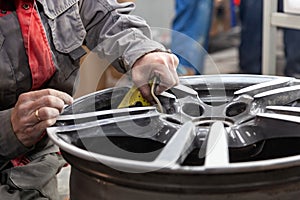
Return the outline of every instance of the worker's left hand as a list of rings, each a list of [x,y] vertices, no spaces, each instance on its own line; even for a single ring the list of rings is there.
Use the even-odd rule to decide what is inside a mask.
[[[11,123],[14,133],[21,143],[27,147],[29,147],[33,145],[40,140],[46,128],[53,125],[56,121],[57,118],[62,111],[64,106],[73,102],[73,98],[69,95],[63,92],[57,90],[51,89],[43,89],[41,90],[32,91],[21,94],[18,99],[15,106],[11,112]]]
[[[166,90],[171,88],[179,83],[179,79],[176,70],[179,62],[178,58],[174,54],[163,52],[154,52],[147,54],[142,57],[136,61],[132,68],[132,79],[134,83],[139,89],[145,99],[154,104],[154,100],[151,94],[151,90],[150,88],[149,81],[156,77],[160,80],[159,84],[156,88],[155,94],[159,94]]]

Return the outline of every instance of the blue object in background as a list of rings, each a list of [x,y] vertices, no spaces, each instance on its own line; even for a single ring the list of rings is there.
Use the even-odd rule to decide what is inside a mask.
[[[207,53],[209,34],[211,25],[213,8],[213,0],[176,0],[176,10],[175,15],[172,26],[173,31],[172,36],[171,48],[173,52],[179,57],[180,63],[178,67],[178,72],[180,75],[184,75],[188,74],[187,69],[194,71],[194,74],[201,74],[203,71],[204,60]]]
[[[231,22],[231,27],[233,27],[237,26],[236,11],[236,7],[233,0],[230,0],[230,8]]]

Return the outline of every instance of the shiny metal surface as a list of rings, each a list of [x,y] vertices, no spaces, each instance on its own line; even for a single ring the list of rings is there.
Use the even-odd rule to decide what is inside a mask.
[[[299,128],[300,117],[296,116],[300,113],[299,107],[288,112],[292,106],[287,104],[296,104],[300,96],[300,85],[296,79],[284,77],[239,75],[228,75],[212,76],[186,77],[181,79],[182,84],[168,91],[171,97],[177,97],[176,101],[165,94],[162,102],[166,113],[160,113],[153,107],[140,107],[124,109],[114,109],[113,104],[107,96],[115,96],[121,99],[122,94],[126,94],[126,89],[122,88],[105,90],[77,100],[77,102],[91,102],[102,99],[103,106],[110,109],[98,110],[94,106],[95,112],[83,113],[84,109],[76,105],[76,101],[72,109],[74,114],[68,114],[71,109],[66,109],[66,113],[59,118],[57,125],[48,129],[48,134],[62,149],[86,159],[107,162],[114,167],[121,168],[125,170],[151,171],[163,168],[159,159],[173,161],[174,149],[183,151],[176,154],[177,161],[172,163],[165,163],[170,167],[185,171],[210,171],[212,166],[206,166],[207,160],[203,166],[184,167],[180,168],[183,154],[186,157],[197,144],[200,149],[207,148],[205,157],[209,160],[221,160],[212,158],[209,152],[213,152],[214,144],[205,147],[207,139],[209,141],[210,132],[215,134],[215,141],[221,140],[224,131],[226,136],[226,142],[218,143],[217,148],[221,144],[223,149],[248,147],[262,141],[275,138],[285,138],[300,137],[299,133],[294,129],[290,131],[287,127],[290,123]],[[89,132],[89,128],[102,127],[115,124],[119,125],[120,133],[102,132],[106,136],[118,135],[123,136],[130,134],[131,136],[149,138],[165,144],[165,148],[153,163],[145,163],[141,161],[113,158],[87,151],[61,140],[61,136],[73,131]],[[218,166],[213,166],[221,172],[234,172],[238,169],[245,171],[257,170],[255,166],[266,168],[272,167],[276,161],[279,165],[282,159],[287,159],[292,163],[298,163],[297,154],[290,158],[279,158],[271,161],[261,160],[254,163],[224,163],[220,162]],[[285,130],[285,134],[279,131],[267,131],[269,127],[278,124]],[[149,124],[135,127],[135,120],[142,121],[150,120]],[[221,123],[224,128],[214,130],[212,124]],[[177,149],[177,139],[186,145]],[[184,131],[190,136],[185,138],[178,136]],[[171,136],[165,137],[160,136],[165,130]],[[90,135],[82,133],[81,138]],[[73,120],[72,124],[68,124],[70,120]],[[228,156],[225,150],[224,157]],[[169,147],[175,143],[175,147]],[[254,155],[244,155],[250,157]],[[188,132],[186,129],[188,123]],[[169,155],[169,159],[165,158]]]
[[[300,178],[300,103],[300,85],[298,79],[273,76],[239,75],[216,75],[181,77],[181,85],[175,87],[158,97],[163,106],[164,112],[159,112],[156,107],[138,107],[123,109],[115,109],[118,104],[129,88],[113,88],[90,94],[75,101],[73,106],[67,107],[62,115],[54,126],[47,129],[48,135],[62,150],[65,157],[76,170],[77,175],[81,173],[93,174],[97,182],[113,183],[121,187],[136,188],[146,190],[176,193],[183,191],[187,194],[196,194],[204,192],[238,192],[278,185],[297,184],[290,187],[299,188]]]

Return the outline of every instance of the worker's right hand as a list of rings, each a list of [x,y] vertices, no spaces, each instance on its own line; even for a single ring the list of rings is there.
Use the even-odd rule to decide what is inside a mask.
[[[131,73],[133,81],[138,88],[145,99],[154,104],[155,102],[151,94],[151,90],[149,82],[156,76],[159,80],[159,84],[156,88],[155,94],[159,94],[166,90],[171,88],[179,83],[179,79],[176,70],[179,62],[178,58],[174,54],[163,52],[152,52],[145,55],[136,61],[132,68],[132,72]]]
[[[31,91],[20,95],[17,102],[15,106],[12,110],[11,117],[11,122],[13,130],[17,137],[25,146],[29,147],[33,145],[40,140],[46,128],[52,125],[56,122],[56,119],[62,111],[65,105],[66,104],[70,104],[74,101],[72,97],[66,93],[59,91],[51,89],[42,89],[44,90]]]

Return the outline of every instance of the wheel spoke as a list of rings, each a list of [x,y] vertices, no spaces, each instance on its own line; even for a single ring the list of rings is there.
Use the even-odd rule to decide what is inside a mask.
[[[155,160],[154,162],[157,164],[163,164],[160,166],[167,165],[171,165],[175,164],[178,160],[178,159],[186,156],[188,148],[189,149],[190,148],[193,141],[195,137],[195,127],[191,121],[189,121],[184,124],[172,137],[164,148]]]
[[[296,116],[280,114],[272,113],[261,113],[257,115],[256,124],[258,126],[262,129],[264,136],[265,139],[279,138],[294,137],[300,137],[300,132],[296,130],[300,130],[300,117]]]
[[[62,121],[73,120],[88,118],[94,117],[98,117],[103,118],[103,117],[108,118],[112,118],[117,116],[132,115],[139,113],[146,112],[154,111],[155,109],[155,107],[136,107],[134,108],[127,108],[115,109],[98,111],[92,112],[75,114],[61,115],[57,118],[58,121]]]
[[[152,119],[157,118],[158,120],[159,114],[160,113],[154,112],[151,113],[141,114],[134,115],[129,117],[130,116],[123,116],[112,118],[98,120],[77,124],[65,126],[59,126],[55,127],[57,131],[57,132],[61,132],[68,133],[69,131],[73,131],[86,129],[99,126],[99,127],[112,124],[120,124],[118,125],[125,124],[131,122],[133,122],[133,120],[140,120],[150,118]],[[154,127],[146,126],[145,127],[141,127],[141,130],[139,131],[143,131],[145,132],[147,127],[151,129]],[[140,130],[135,129],[134,132],[135,133]],[[54,127],[49,127],[52,128]]]
[[[226,167],[229,163],[229,154],[227,138],[227,133],[222,122],[219,121],[212,124],[208,137],[207,145],[206,150],[205,164],[205,168]]]
[[[291,115],[300,116],[300,107],[296,107],[284,106],[268,106],[266,111],[269,112],[271,111],[272,112],[280,114],[284,114]]]
[[[235,95],[241,95],[246,94],[252,96],[256,95],[257,94],[271,90],[278,88],[284,87],[289,85],[288,84],[295,78],[287,78],[284,77],[270,81],[265,82],[253,85],[247,87],[234,92]]]
[[[297,100],[300,99],[300,85],[294,85],[296,86],[285,87],[272,90],[257,94],[254,97],[255,101],[254,106],[255,107],[265,108],[266,106],[281,105],[285,105],[292,102]]]

